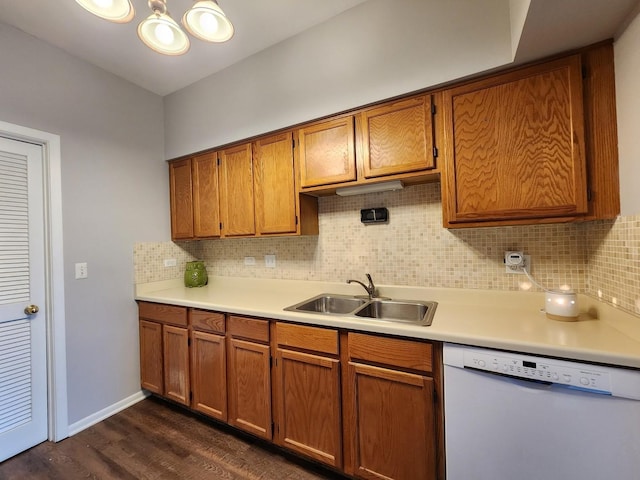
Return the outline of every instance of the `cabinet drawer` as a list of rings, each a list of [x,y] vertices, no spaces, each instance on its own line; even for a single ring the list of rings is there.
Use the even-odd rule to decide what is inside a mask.
[[[276,323],[276,332],[277,344],[281,346],[285,346],[334,355],[338,355],[338,332],[334,330],[320,328],[301,325],[282,323]]]
[[[232,337],[248,339],[260,342],[267,343],[269,340],[269,321],[265,320],[230,315],[228,317],[227,328],[229,333]]]
[[[374,363],[425,372],[432,372],[432,345],[428,343],[356,333],[349,332],[348,337],[348,349],[349,359],[358,359]]]
[[[187,326],[187,308],[185,307],[145,302],[139,302],[139,317],[143,319],[182,326]]]
[[[193,329],[206,332],[219,333],[225,334],[225,315],[221,313],[195,309],[190,309],[190,323]]]

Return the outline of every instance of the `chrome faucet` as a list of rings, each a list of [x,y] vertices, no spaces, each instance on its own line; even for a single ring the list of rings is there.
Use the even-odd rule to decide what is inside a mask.
[[[350,279],[346,282],[349,284],[353,283],[357,283],[359,284],[366,290],[370,300],[376,297],[377,297],[376,287],[375,286],[372,279],[371,275],[367,273],[366,276],[368,280],[368,285],[365,285],[364,283],[357,280]]]

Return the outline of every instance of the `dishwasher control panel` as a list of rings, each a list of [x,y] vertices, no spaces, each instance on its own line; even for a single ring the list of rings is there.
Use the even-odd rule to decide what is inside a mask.
[[[465,349],[463,357],[463,367],[470,368],[520,378],[563,385],[596,393],[611,394],[611,380],[609,372],[596,366],[591,365],[520,354],[505,352],[499,352],[480,349]]]

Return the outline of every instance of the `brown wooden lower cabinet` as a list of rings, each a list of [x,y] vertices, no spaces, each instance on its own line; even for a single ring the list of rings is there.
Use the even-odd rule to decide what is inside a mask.
[[[356,445],[354,461],[354,471],[357,476],[367,479],[393,479],[397,480],[436,479],[435,432],[433,397],[433,380],[429,377],[356,363],[349,363],[349,381],[354,385],[353,408],[355,413],[353,433]]]
[[[141,380],[141,386],[149,391],[160,394],[173,401],[188,406],[190,402],[189,344],[187,324],[187,309],[182,307],[144,302],[139,302],[139,309],[140,320],[139,329],[140,334]]]
[[[164,325],[163,330],[164,379],[164,396],[171,400],[189,407],[190,401],[189,353],[189,345],[188,331],[186,328]]]
[[[276,390],[275,395],[277,406],[276,442],[280,445],[333,467],[342,468],[342,430],[340,397],[340,362],[338,358],[338,331],[298,325],[277,323],[276,333],[278,346],[276,353]],[[291,347],[310,351],[315,353],[293,351]],[[279,344],[284,343],[288,348]]]
[[[442,391],[441,347],[436,343],[361,333],[190,309],[178,307],[140,302],[140,323],[141,385],[145,389],[219,420],[354,477],[373,480],[433,480],[444,478],[443,421],[438,399]]]
[[[228,423],[231,425],[268,440],[272,440],[271,383],[271,350],[268,343],[257,343],[261,341],[268,342],[269,321],[265,320],[253,319],[243,317],[229,316],[228,323],[228,368],[227,372],[228,384]]]
[[[157,394],[163,394],[164,389],[163,372],[162,337],[162,325],[158,323],[144,320],[140,320],[139,327],[140,357],[140,364],[141,384],[142,388]]]
[[[227,398],[226,359],[225,336],[216,334],[197,331],[193,331],[191,335],[191,356],[192,390],[193,395],[191,407],[196,410],[218,420],[227,421]]]
[[[360,478],[376,480],[434,480],[438,478],[437,448],[439,435],[434,397],[436,391],[433,376],[434,357],[431,343],[349,332],[347,336],[347,351],[343,358],[347,361],[343,395],[346,454],[350,462],[344,469],[350,474]]]

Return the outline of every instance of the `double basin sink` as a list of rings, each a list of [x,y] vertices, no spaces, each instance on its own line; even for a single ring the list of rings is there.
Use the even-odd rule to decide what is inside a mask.
[[[429,326],[432,322],[437,303],[432,301],[395,300],[376,298],[370,299],[361,297],[335,294],[321,294],[286,308],[283,310],[305,313],[315,313],[339,316],[349,316],[372,320],[387,321],[414,325]]]

